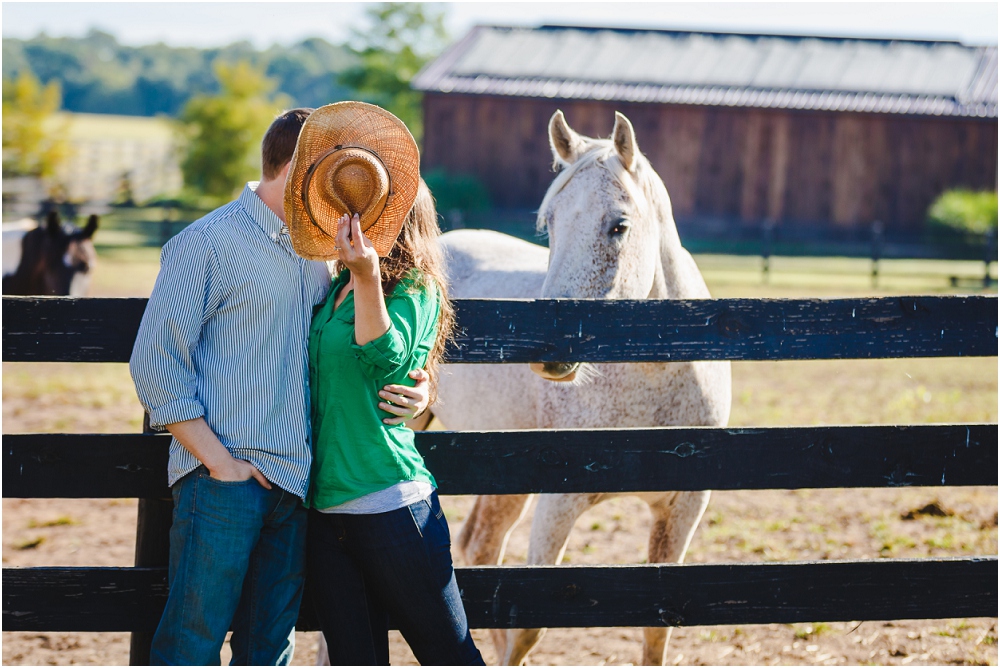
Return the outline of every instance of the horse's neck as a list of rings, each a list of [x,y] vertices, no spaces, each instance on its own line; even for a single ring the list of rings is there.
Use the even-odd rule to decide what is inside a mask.
[[[657,266],[652,289],[649,295],[649,299],[695,299],[711,297],[706,285],[691,255],[682,247],[672,220],[661,222],[660,261]]]

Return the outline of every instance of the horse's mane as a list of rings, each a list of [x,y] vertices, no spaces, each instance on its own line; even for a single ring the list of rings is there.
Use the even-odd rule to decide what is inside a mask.
[[[669,201],[665,187],[646,157],[640,153],[636,156],[634,175],[629,174],[616,151],[612,140],[587,138],[588,148],[576,161],[570,164],[557,160],[555,166],[562,168],[548,189],[539,208],[539,213],[536,223],[537,234],[545,234],[547,230],[547,212],[553,198],[564,189],[571,179],[580,171],[590,166],[597,165],[607,170],[632,198],[640,204],[660,209],[665,205],[669,213]]]

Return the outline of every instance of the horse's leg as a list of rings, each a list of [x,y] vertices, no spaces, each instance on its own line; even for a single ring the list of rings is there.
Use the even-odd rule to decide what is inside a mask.
[[[320,632],[318,648],[315,666],[331,666],[328,649],[324,634]]]
[[[464,524],[456,542],[457,551],[466,565],[497,565],[501,563],[510,534],[527,512],[532,495],[484,495],[477,498],[474,507]],[[501,657],[505,655],[507,637],[504,629],[491,629],[490,633],[498,656]]]
[[[710,490],[699,492],[681,492],[664,495],[654,499],[646,499],[649,503],[653,518],[649,540],[648,563],[682,563],[696,528],[709,502]],[[644,628],[644,640],[642,665],[665,665],[666,649],[672,629],[663,627]]]
[[[578,517],[605,497],[605,494],[544,494],[540,496],[533,516],[527,565],[559,564],[563,557],[571,530]],[[507,631],[506,653],[500,654],[502,665],[522,665],[531,649],[539,642],[547,629],[511,629]]]
[[[484,495],[477,498],[475,504],[458,537],[456,547],[464,563],[468,565],[496,565],[501,563],[509,536],[513,529],[526,514],[532,495]]]

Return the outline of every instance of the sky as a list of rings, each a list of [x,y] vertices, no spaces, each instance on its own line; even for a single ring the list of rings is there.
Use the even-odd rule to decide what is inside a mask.
[[[947,3],[923,2],[853,3],[806,2],[772,3],[755,2],[649,3],[578,2],[486,2],[482,3],[442,3],[450,36],[457,39],[475,24],[527,25],[560,24],[795,34],[958,40],[968,44],[997,44],[998,6],[996,2]],[[175,46],[219,46],[246,39],[261,49],[275,43],[290,44],[308,37],[320,37],[335,43],[347,40],[352,26],[361,26],[365,3],[256,3],[234,2],[178,3],[146,2],[2,2],[2,36],[28,38],[43,31],[50,36],[82,36],[93,27],[114,34],[122,44],[139,45],[162,42]]]

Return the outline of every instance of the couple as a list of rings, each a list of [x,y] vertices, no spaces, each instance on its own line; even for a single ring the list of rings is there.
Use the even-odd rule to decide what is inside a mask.
[[[450,556],[450,534],[430,475],[404,422],[425,410],[433,394],[434,374],[453,322],[445,290],[433,199],[419,176],[418,148],[402,121],[374,105],[348,102],[285,112],[274,121],[262,141],[262,181],[248,184],[239,198],[187,227],[164,247],[159,274],[140,327],[129,367],[152,426],[162,425],[173,434],[167,475],[174,501],[167,604],[152,643],[152,664],[217,665],[226,633],[232,627],[233,665],[287,665],[292,661],[295,625],[308,569],[311,592],[333,665],[389,665],[387,625],[391,616],[422,664],[454,665],[484,664],[469,631]]]

